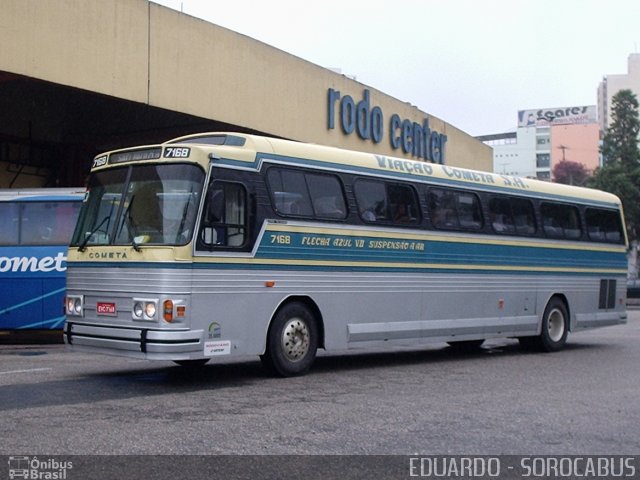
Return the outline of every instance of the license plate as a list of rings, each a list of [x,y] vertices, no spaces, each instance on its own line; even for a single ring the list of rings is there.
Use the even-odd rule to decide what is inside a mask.
[[[116,304],[112,302],[97,302],[96,309],[96,313],[99,315],[116,316]]]

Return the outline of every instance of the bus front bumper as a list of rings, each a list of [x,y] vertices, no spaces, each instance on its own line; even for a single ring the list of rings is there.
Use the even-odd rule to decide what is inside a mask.
[[[203,331],[186,329],[180,330],[170,330],[133,328],[112,326],[101,326],[71,321],[67,321],[64,331],[64,340],[70,350],[79,351],[87,351],[154,360],[180,360],[202,358],[203,354]]]

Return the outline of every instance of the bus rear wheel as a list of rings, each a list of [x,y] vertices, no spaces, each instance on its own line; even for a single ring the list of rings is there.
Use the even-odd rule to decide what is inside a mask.
[[[304,374],[309,370],[315,359],[318,343],[318,328],[314,316],[308,308],[301,303],[295,302],[286,305],[279,309],[274,318],[269,329],[265,353],[261,357],[261,361],[268,371],[279,376],[286,377]]]
[[[541,351],[551,352],[558,351],[563,348],[566,343],[569,329],[569,317],[567,308],[563,300],[557,297],[553,297],[548,303],[543,315],[541,331],[540,335],[535,337],[523,337],[519,339],[520,343],[525,347]]]

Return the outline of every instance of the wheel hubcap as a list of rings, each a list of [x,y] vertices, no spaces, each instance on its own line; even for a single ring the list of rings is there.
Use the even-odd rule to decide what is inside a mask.
[[[563,313],[559,309],[555,309],[550,312],[547,325],[549,337],[553,342],[557,342],[561,340],[564,334],[565,328],[565,321]]]
[[[306,355],[309,350],[310,342],[310,334],[306,323],[298,318],[293,318],[288,321],[283,329],[282,340],[283,353],[288,360],[294,362],[301,360]]]

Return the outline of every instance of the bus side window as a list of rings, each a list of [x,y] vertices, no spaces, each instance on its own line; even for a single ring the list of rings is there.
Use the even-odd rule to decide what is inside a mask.
[[[533,205],[530,200],[524,199],[512,199],[510,202],[516,233],[522,235],[531,235],[535,234],[537,230]]]
[[[579,239],[582,234],[578,211],[575,207],[563,204],[552,203],[542,203],[540,209],[543,222],[543,229],[547,237],[554,238]]]
[[[399,225],[406,224],[414,224],[420,221],[421,218],[416,194],[413,188],[407,185],[397,184],[387,184],[387,195],[391,213],[391,218],[392,222]]]
[[[243,247],[246,243],[247,197],[246,190],[242,184],[223,181],[215,181],[210,185],[207,195],[202,217],[199,239],[199,247],[210,250],[214,248],[224,247],[237,248]]]
[[[428,194],[428,201],[432,223],[436,228],[443,229],[453,229],[478,230],[482,228],[483,222],[479,199],[476,194],[469,192],[465,192],[440,188],[430,188]]]
[[[272,195],[274,202],[274,206],[277,212],[285,216],[313,216],[313,211],[305,178],[304,173],[299,171],[277,168],[270,168],[267,174],[267,179]]]
[[[505,234],[512,234],[515,232],[515,228],[512,216],[511,205],[509,199],[505,198],[491,198],[489,202],[489,211],[491,223],[491,226],[494,232]]]
[[[6,203],[0,203],[0,225],[3,225],[0,229],[0,245],[18,245],[19,239],[19,203]]]
[[[332,175],[307,173],[305,176],[315,216],[319,218],[336,219],[344,219],[347,214],[347,208],[341,183],[339,179]]]
[[[429,208],[433,225],[437,228],[457,228],[459,225],[455,205],[455,200],[452,193],[441,189],[431,188],[428,194],[428,200]]]
[[[81,206],[81,202],[60,202],[55,212],[54,243],[58,244],[67,245],[70,241],[74,228],[78,218],[79,211]]]
[[[586,219],[588,236],[590,240],[596,242],[619,243],[623,243],[624,237],[622,230],[622,226],[619,211],[608,210],[597,208],[586,208]]]
[[[280,216],[296,216],[311,217],[317,219],[345,219],[347,215],[347,208],[342,183],[338,176],[322,173],[313,173],[276,167],[271,167],[267,174],[267,183],[271,198],[273,208]]]
[[[457,211],[460,224],[460,227],[469,230],[478,230],[482,228],[483,222],[479,199],[475,193],[456,192],[457,200]]]
[[[385,184],[381,181],[367,180],[359,180],[355,182],[354,188],[360,216],[364,221],[368,222],[385,221],[389,219]]]
[[[22,220],[20,228],[20,243],[31,245],[65,245],[69,243],[78,214],[80,206],[79,202],[24,202],[22,206]]]

